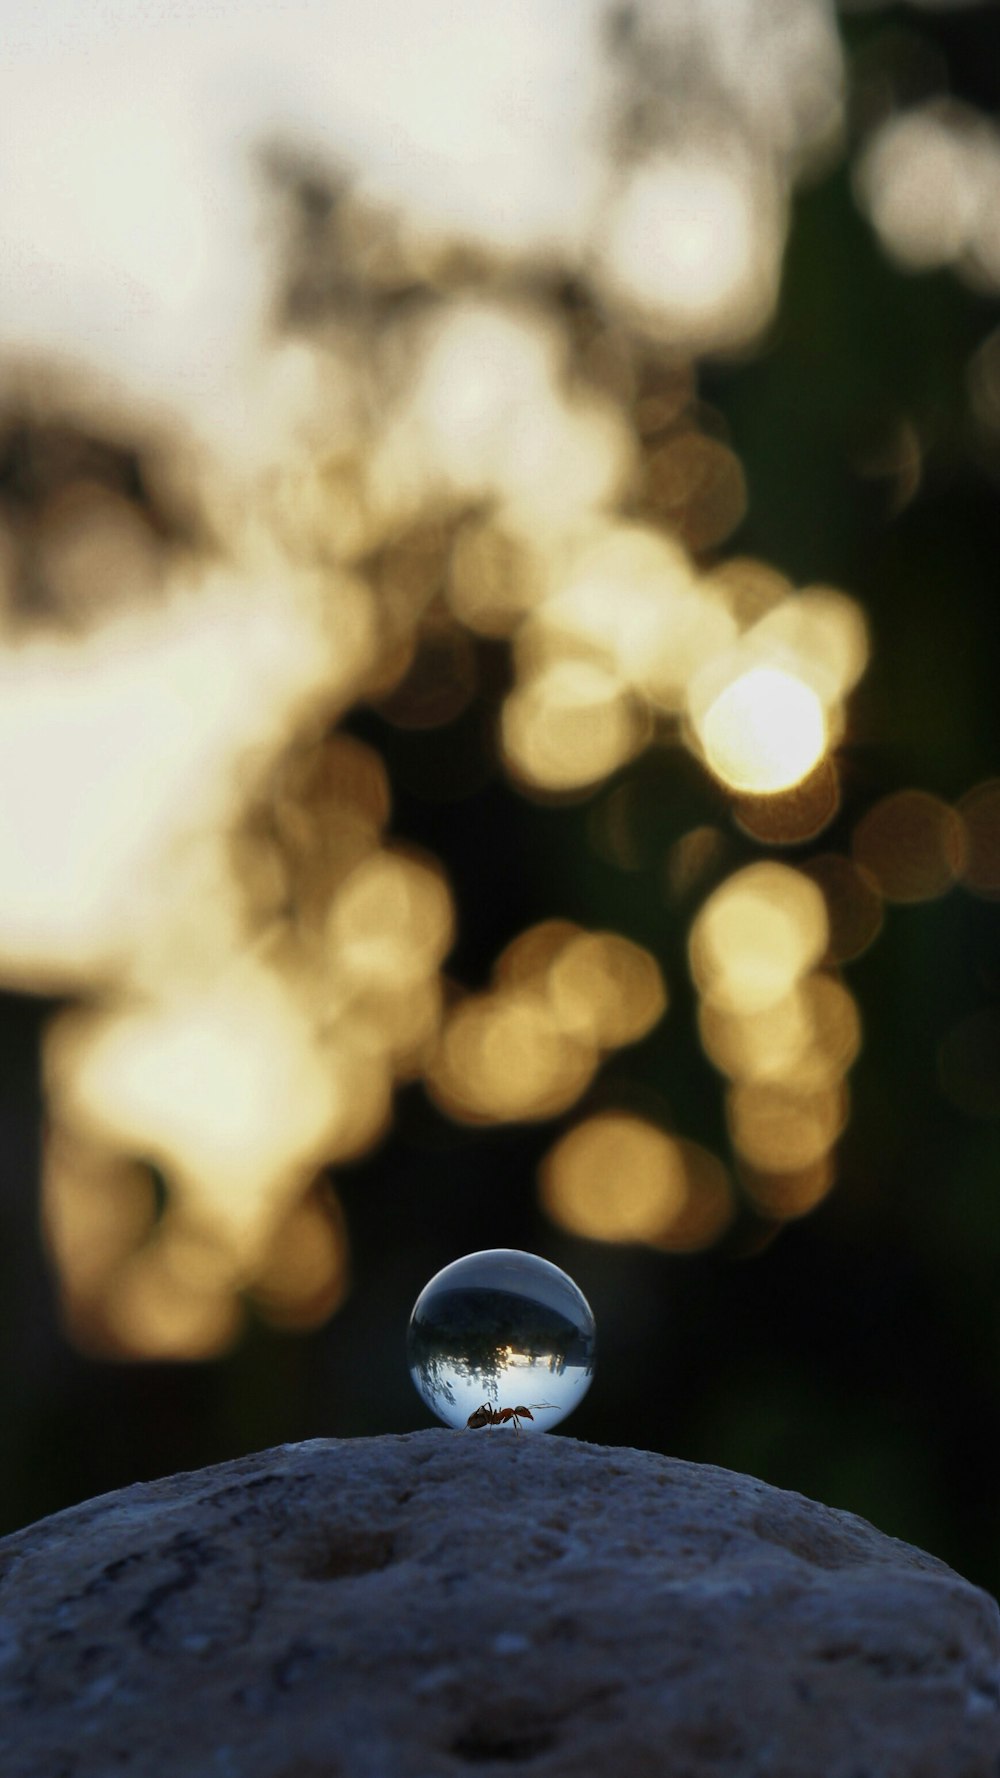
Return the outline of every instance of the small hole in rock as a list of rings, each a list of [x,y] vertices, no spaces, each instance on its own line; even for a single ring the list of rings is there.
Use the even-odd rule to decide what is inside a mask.
[[[358,1576],[384,1569],[393,1561],[395,1553],[394,1538],[388,1533],[357,1531],[342,1532],[335,1535],[318,1554],[318,1559],[308,1568],[308,1578],[320,1581],[329,1581]]]
[[[452,1745],[451,1752],[460,1759],[471,1764],[494,1762],[528,1762],[549,1750],[554,1745],[555,1735],[547,1729],[517,1731],[511,1727],[477,1725],[457,1739]]]

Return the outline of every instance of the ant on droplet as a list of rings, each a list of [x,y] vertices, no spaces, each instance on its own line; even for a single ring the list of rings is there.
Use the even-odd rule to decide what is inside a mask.
[[[520,1419],[534,1420],[534,1415],[529,1407],[522,1405],[515,1407],[495,1408],[487,1402],[471,1414],[467,1421],[467,1429],[478,1429],[483,1427],[504,1424],[508,1422],[512,1423],[515,1434],[520,1433]],[[540,1409],[551,1404],[533,1404]]]

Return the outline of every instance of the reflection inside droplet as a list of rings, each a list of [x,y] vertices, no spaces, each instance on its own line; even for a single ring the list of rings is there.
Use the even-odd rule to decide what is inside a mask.
[[[407,1358],[415,1387],[430,1410],[448,1426],[463,1427],[484,1405],[496,1411],[528,1409],[531,1417],[520,1418],[521,1431],[547,1431],[569,1414],[588,1390],[594,1371],[595,1329],[593,1314],[579,1289],[563,1271],[544,1259],[519,1250],[499,1249],[470,1254],[436,1273],[417,1299],[407,1331]]]

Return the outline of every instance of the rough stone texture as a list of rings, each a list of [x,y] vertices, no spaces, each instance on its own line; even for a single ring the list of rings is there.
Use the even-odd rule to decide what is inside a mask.
[[[878,1533],[862,1521],[745,1477],[637,1451],[599,1448],[564,1438],[439,1431],[361,1441],[316,1441],[122,1491],[58,1515],[0,1542],[0,1774],[15,1778],[427,1778],[513,1771],[532,1778],[985,1778],[1000,1773],[997,1605],[933,1558]]]

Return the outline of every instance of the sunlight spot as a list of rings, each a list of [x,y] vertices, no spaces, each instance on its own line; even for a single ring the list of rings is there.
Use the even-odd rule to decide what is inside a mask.
[[[732,1191],[722,1162],[697,1144],[672,1135],[647,1120],[627,1112],[604,1111],[582,1121],[561,1138],[542,1163],[539,1187],[542,1206],[555,1223],[584,1238],[615,1243],[641,1242],[674,1252],[693,1251],[711,1244],[724,1231],[733,1213]]]
[[[734,145],[696,136],[682,146],[650,155],[628,173],[613,205],[599,250],[598,276],[619,302],[630,305],[642,325],[657,337],[700,352],[752,339],[769,317],[776,295],[782,223],[780,198],[761,166],[753,166]]]
[[[638,1040],[656,1024],[666,1010],[667,998],[661,971],[654,957],[642,947],[615,933],[581,934],[570,941],[552,963],[549,978],[549,993],[557,1022],[563,1030],[609,1050]]]
[[[982,235],[988,234],[990,212],[995,209],[1000,183],[1000,141],[991,125],[968,106],[938,102],[889,117],[874,134],[859,161],[855,180],[856,192],[887,252],[907,271],[924,271],[974,259]]]
[[[333,901],[327,929],[327,941],[337,968],[360,986],[413,987],[435,971],[454,941],[454,914],[449,890],[437,865],[396,851],[378,850],[358,865],[338,890]]]
[[[679,709],[690,677],[734,641],[737,628],[723,596],[698,581],[688,554],[673,537],[647,527],[619,524],[597,530],[551,565],[549,590],[517,638],[517,660],[525,672],[565,660],[568,653],[588,654],[658,707],[671,711]]]
[[[649,725],[615,673],[590,662],[568,659],[556,663],[519,684],[505,701],[501,722],[501,739],[506,763],[518,778],[541,789],[559,791],[582,788],[600,782],[643,748]]]
[[[452,1117],[468,1123],[535,1120],[551,1117],[571,1106],[591,1082],[599,1059],[594,1047],[568,1037],[557,1025],[545,1000],[529,990],[510,989],[472,997],[460,1003],[446,1023],[440,1045],[428,1068],[427,1083],[432,1096]]]
[[[843,1083],[813,1092],[800,1092],[783,1084],[741,1082],[730,1089],[726,1105],[734,1148],[753,1168],[780,1173],[796,1172],[821,1160],[834,1145],[847,1119],[847,1088]]]
[[[707,762],[716,775],[731,788],[761,794],[783,791],[805,778],[822,757],[828,740],[824,709],[815,692],[800,680],[779,668],[758,666],[732,681],[709,706],[698,727]]]
[[[725,1010],[748,1016],[780,1002],[821,958],[827,944],[828,924],[822,893],[803,873],[778,864],[764,862],[748,867],[727,879],[702,907],[693,924],[689,940],[689,958],[693,976],[702,995]]]
[[[541,1175],[541,1203],[554,1220],[575,1234],[598,1240],[623,1242],[656,1240],[684,1210],[688,1195],[683,1160],[675,1140],[655,1126],[630,1114],[607,1112],[585,1120],[567,1133],[546,1158]]]
[[[816,1091],[838,1083],[856,1058],[860,1044],[860,1022],[856,1004],[846,987],[833,977],[813,974],[797,985],[787,997],[751,1015],[742,1015],[707,1001],[700,1007],[699,1028],[706,1055],[733,1080],[779,1081],[800,1091]]]

